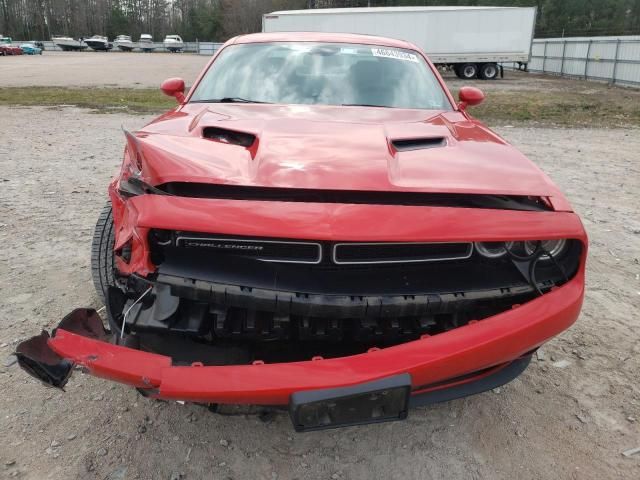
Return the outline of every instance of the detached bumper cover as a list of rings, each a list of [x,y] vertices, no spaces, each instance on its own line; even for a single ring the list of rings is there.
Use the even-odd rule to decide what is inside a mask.
[[[17,352],[22,367],[35,363],[56,364],[64,360],[70,373],[72,365],[81,366],[90,374],[145,389],[152,397],[208,403],[271,405],[287,405],[293,393],[307,390],[328,389],[355,385],[401,374],[410,374],[413,397],[465,383],[456,379],[483,370],[494,373],[518,359],[570,326],[578,317],[584,296],[584,264],[577,275],[565,285],[516,308],[448,332],[387,348],[353,356],[288,363],[227,366],[172,366],[172,358],[112,344],[102,326],[98,328],[93,311],[77,310],[65,318],[49,339],[46,332],[20,345]],[[68,376],[58,373],[58,387],[63,387]],[[83,317],[94,318],[91,322],[77,320]],[[38,348],[46,341],[47,349]]]

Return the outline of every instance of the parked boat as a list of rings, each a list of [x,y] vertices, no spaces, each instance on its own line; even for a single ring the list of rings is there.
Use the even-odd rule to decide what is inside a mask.
[[[182,39],[179,35],[167,35],[164,40],[164,47],[171,52],[177,52],[181,51],[184,47],[184,43]]]
[[[113,44],[109,42],[107,37],[98,35],[95,35],[89,38],[83,40],[91,49],[98,51],[107,51],[113,48]]]
[[[133,43],[131,37],[126,35],[120,35],[116,37],[112,45],[123,51],[129,52],[136,48],[136,44]]]
[[[149,52],[154,51],[155,47],[153,43],[153,39],[151,35],[149,34],[141,34],[140,37],[138,44],[140,49],[145,52]]]
[[[64,51],[79,51],[87,48],[87,44],[81,40],[77,40],[70,37],[62,36],[53,36],[51,39],[54,44],[59,47]]]

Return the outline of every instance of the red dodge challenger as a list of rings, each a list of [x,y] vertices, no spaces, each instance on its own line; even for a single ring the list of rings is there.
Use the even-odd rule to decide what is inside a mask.
[[[467,108],[484,100],[478,89],[463,87],[457,103],[432,64],[416,46],[403,41],[360,35],[307,33],[241,35],[228,41],[212,59],[186,95],[182,79],[165,80],[161,90],[177,99],[178,106],[135,133],[128,133],[121,170],[109,187],[110,200],[98,220],[92,254],[94,281],[106,305],[107,329],[94,309],[75,309],[55,329],[20,344],[16,352],[22,367],[51,386],[64,387],[75,365],[97,376],[134,386],[149,397],[197,402],[217,408],[233,405],[288,408],[296,431],[404,419],[409,408],[478,393],[510,381],[526,368],[535,349],[576,321],[583,302],[587,238],[579,217],[549,178],[518,151],[467,113]]]

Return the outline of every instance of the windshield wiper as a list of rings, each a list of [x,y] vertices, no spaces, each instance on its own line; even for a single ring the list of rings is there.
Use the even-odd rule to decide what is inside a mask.
[[[264,104],[269,102],[260,101],[247,99],[239,97],[226,97],[218,99],[198,100],[194,100],[193,103],[257,103]]]
[[[373,104],[355,103],[344,103],[340,105],[343,106],[354,106],[371,107],[390,108],[394,108],[386,105]]]

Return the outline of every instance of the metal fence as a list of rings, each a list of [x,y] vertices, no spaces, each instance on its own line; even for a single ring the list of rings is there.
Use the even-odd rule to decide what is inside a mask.
[[[532,44],[531,57],[528,67],[529,71],[592,80],[603,81],[613,84],[640,86],[640,36],[623,36],[621,37],[583,37],[544,39],[534,39]],[[209,42],[185,42],[184,52],[211,56],[219,49],[222,43]],[[49,41],[44,41],[45,51],[60,51],[61,49]],[[154,52],[167,52],[162,42],[153,42]]]
[[[604,81],[613,84],[640,86],[640,36],[628,37],[591,37],[548,39],[537,39],[533,40],[531,60],[528,66],[529,71],[593,80]]]
[[[212,42],[184,42],[184,47],[183,51],[189,53],[194,53],[212,56],[222,45],[222,43]],[[63,51],[60,47],[56,46],[52,41],[44,41],[43,43],[45,51]],[[168,52],[168,51],[162,42],[153,42],[152,44],[154,48],[153,52]],[[18,45],[26,42],[13,42],[14,45]],[[114,47],[114,51],[118,51],[118,49]],[[87,51],[91,51],[90,49],[86,49]],[[136,49],[135,51],[140,51]]]

